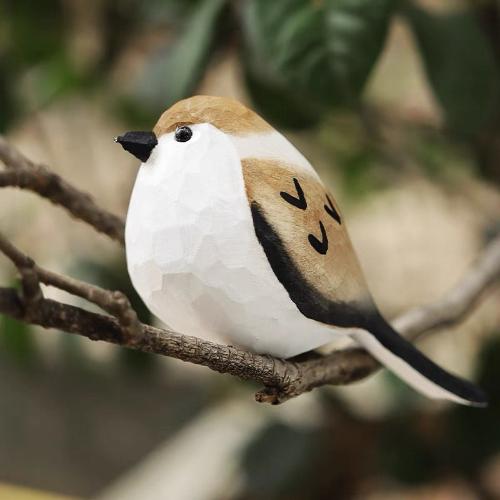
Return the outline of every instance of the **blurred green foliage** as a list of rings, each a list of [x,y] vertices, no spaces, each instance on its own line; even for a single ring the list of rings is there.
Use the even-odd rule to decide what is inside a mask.
[[[244,3],[243,20],[247,60],[255,79],[279,86],[288,92],[293,92],[304,106],[312,106],[319,117],[330,108],[341,105],[354,105],[357,101],[369,74],[381,51],[396,0],[328,0],[316,3],[302,0],[295,0],[287,2],[269,2],[265,0],[256,0]]]
[[[0,318],[0,349],[5,352],[13,359],[27,367],[31,366],[38,359],[38,353],[31,329],[30,325],[25,324],[6,316],[2,315]]]
[[[35,80],[30,86],[40,95],[32,97],[36,106],[42,106],[55,95],[88,86],[106,87],[114,83],[110,77],[115,64],[127,48],[127,39],[154,31],[169,34],[151,50],[141,71],[115,97],[126,97],[123,104],[154,120],[161,109],[194,92],[212,58],[227,46],[236,46],[241,52],[241,60],[249,91],[261,111],[279,125],[302,128],[311,127],[323,116],[340,106],[356,109],[362,97],[362,91],[383,49],[389,24],[396,14],[403,14],[416,36],[432,87],[445,112],[450,131],[475,136],[497,118],[499,107],[499,51],[489,33],[478,19],[487,2],[471,3],[471,7],[448,13],[426,11],[411,0],[291,0],[280,2],[257,0],[234,2],[227,0],[104,1],[92,8],[100,9],[99,17],[104,26],[100,54],[95,62],[82,70],[68,47],[72,21],[63,2],[53,1],[5,0],[0,9],[0,85],[5,106],[2,116],[2,129],[6,128],[25,106],[24,86],[19,84],[29,76]]]
[[[0,352],[4,352],[15,362],[21,366],[30,369],[38,363],[39,359],[39,352],[33,334],[31,325],[16,320],[8,316],[0,315]],[[20,285],[18,282],[11,285],[20,291]]]
[[[500,182],[496,133],[500,131],[500,40],[490,25],[499,15],[500,7],[492,2],[471,2],[449,11],[426,10],[415,0],[291,0],[272,2],[265,0],[155,0],[147,3],[136,0],[103,0],[92,5],[94,34],[100,48],[90,55],[74,49],[73,38],[80,28],[83,10],[67,8],[74,2],[43,0],[39,2],[4,0],[0,9],[0,131],[6,130],[18,119],[64,96],[86,92],[104,96],[110,113],[116,113],[137,129],[150,129],[161,111],[178,100],[192,94],[220,55],[230,50],[237,52],[247,92],[257,110],[279,128],[315,130],[331,118],[347,112],[363,121],[364,89],[384,49],[389,26],[396,16],[404,20],[414,34],[432,90],[443,111],[447,126],[444,140],[461,141],[461,153],[474,159],[480,172],[491,181]],[[336,167],[349,194],[356,197],[384,186],[399,167],[389,162],[376,145],[364,143],[360,132],[355,149],[341,145],[336,152]],[[421,151],[428,174],[435,175],[450,162],[433,162],[424,139]],[[140,63],[130,70],[123,70],[123,60],[138,58],[132,49],[133,45],[141,47]],[[335,128],[326,126],[323,144],[340,144],[333,135]]]
[[[8,33],[1,38],[7,46],[7,55],[12,68],[17,69],[38,64],[43,61],[54,57],[64,51],[64,30],[61,4],[50,0],[41,0],[35,3],[28,0],[3,1],[2,11],[3,27]]]
[[[491,121],[498,112],[500,101],[500,79],[498,63],[491,45],[486,38],[474,16],[467,10],[447,15],[439,14],[431,14],[409,2],[404,12],[416,36],[431,84],[445,111],[448,125],[453,132],[466,135],[473,135],[479,132],[483,127],[491,125]]]
[[[171,45],[162,48],[149,59],[137,86],[135,97],[140,105],[148,108],[151,113],[157,113],[159,103],[166,103],[162,106],[171,104],[185,97],[193,92],[208,62],[208,56],[212,48],[212,43],[215,35],[216,23],[225,4],[225,0],[202,0],[182,28],[178,30],[179,35]]]
[[[500,376],[500,332],[494,332],[484,344],[478,364],[480,368],[477,379],[481,386],[489,396],[489,406],[487,410],[475,411],[471,408],[457,407],[451,410],[448,425],[447,447],[449,446],[449,458],[454,468],[458,468],[468,474],[478,473],[483,462],[498,453],[500,445],[500,400],[500,394],[498,387]]]
[[[434,419],[409,413],[405,416],[400,416],[385,422],[378,439],[378,455],[379,465],[382,472],[404,483],[417,484],[428,482],[451,471],[457,471],[465,477],[473,479],[478,477],[485,462],[498,453],[500,444],[500,430],[498,424],[500,417],[500,396],[498,390],[498,381],[500,377],[500,339],[498,335],[492,335],[482,348],[477,379],[479,384],[489,396],[489,408],[480,410],[462,406],[452,406],[448,411]]]

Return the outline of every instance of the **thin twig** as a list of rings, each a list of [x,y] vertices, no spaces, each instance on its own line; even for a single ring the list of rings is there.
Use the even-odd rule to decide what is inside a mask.
[[[27,158],[23,155],[15,148],[10,145],[2,135],[0,135],[0,158],[8,169],[13,169],[24,168],[28,169],[32,167],[33,163]]]
[[[481,255],[471,267],[467,275],[441,300],[432,304],[414,308],[393,322],[394,327],[408,338],[414,339],[423,332],[427,333],[437,329],[455,324],[462,320],[483,296],[484,292],[500,279],[500,237],[496,237],[485,249]]]
[[[90,195],[76,188],[43,165],[33,163],[18,151],[7,143],[0,134],[0,159],[8,169],[0,172],[0,187],[15,187],[32,191],[49,200],[53,203],[61,206],[68,210],[74,217],[85,222],[98,231],[105,234],[124,245],[124,221],[119,217],[97,206]]]
[[[24,296],[29,299],[29,303],[40,300],[42,295],[38,285],[39,281],[87,300],[97,305],[110,314],[117,317],[126,339],[127,344],[131,345],[138,341],[142,335],[142,327],[127,297],[121,291],[109,291],[88,283],[47,270],[36,265],[33,260],[19,250],[0,233],[0,252],[7,256],[17,267],[23,279],[23,288]]]

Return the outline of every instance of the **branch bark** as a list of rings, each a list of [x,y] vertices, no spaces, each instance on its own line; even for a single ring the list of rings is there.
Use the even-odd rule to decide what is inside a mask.
[[[0,233],[0,251],[12,261],[19,271],[22,279],[23,289],[23,296],[28,305],[33,306],[33,301],[38,306],[43,296],[38,284],[41,282],[82,298],[95,304],[105,311],[117,318],[128,343],[134,343],[139,341],[142,334],[142,327],[128,299],[122,292],[105,290],[96,286],[46,270],[36,265],[34,261],[20,251]],[[30,317],[33,307],[29,307]]]
[[[127,299],[119,292],[112,292],[44,269],[36,264],[0,235],[0,252],[5,254],[19,270],[23,285],[21,293],[11,288],[0,288],[0,312],[25,322],[48,328],[54,328],[82,336],[206,366],[218,372],[256,381],[265,386],[256,396],[257,401],[278,404],[320,386],[328,384],[341,385],[348,384],[368,376],[379,368],[379,364],[363,349],[340,350],[324,357],[301,357],[291,360],[284,360],[249,352],[237,347],[224,345],[139,323]],[[465,276],[441,301],[411,310],[395,320],[393,325],[412,340],[424,333],[457,323],[463,319],[500,277],[500,236],[490,243]],[[73,216],[84,220],[96,229],[123,243],[123,222],[100,208],[86,195],[61,179],[57,183],[58,194],[54,199],[52,190],[36,189],[39,168],[11,147],[0,136],[0,157],[9,168],[0,174],[14,171],[23,173],[31,172],[26,182],[6,183],[0,185],[15,185],[33,190],[66,208]],[[89,312],[84,309],[44,298],[38,286],[39,282],[61,289],[95,303],[112,316]],[[42,166],[42,178],[53,178],[51,172]],[[102,220],[115,222],[109,225],[102,224]]]
[[[4,163],[6,170],[0,172],[0,187],[15,187],[32,191],[49,200],[56,205],[64,207],[74,218],[84,221],[95,229],[124,245],[124,223],[123,219],[97,206],[90,195],[76,188],[43,165],[34,163],[14,148],[0,135],[0,160]]]

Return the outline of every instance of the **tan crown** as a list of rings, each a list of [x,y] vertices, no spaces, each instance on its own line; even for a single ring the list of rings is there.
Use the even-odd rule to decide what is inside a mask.
[[[266,132],[273,130],[271,126],[257,114],[239,102],[230,98],[225,97],[205,96],[201,95],[179,101],[163,113],[155,126],[153,130],[158,137],[165,133],[174,131],[176,126],[201,123],[210,123],[225,133],[236,135],[245,135],[253,133]]]

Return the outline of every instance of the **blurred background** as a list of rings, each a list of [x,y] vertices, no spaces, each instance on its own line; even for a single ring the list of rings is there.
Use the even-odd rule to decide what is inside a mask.
[[[497,1],[405,0],[1,0],[0,5],[0,132],[30,158],[46,164],[77,186],[92,193],[101,206],[124,216],[138,163],[113,143],[113,137],[126,130],[150,130],[163,110],[177,100],[195,93],[232,96],[252,106],[299,147],[317,168],[343,208],[353,240],[375,298],[388,317],[439,298],[458,281],[485,243],[500,231],[500,7]],[[253,402],[254,385],[195,366],[34,328],[0,316],[0,499],[204,500],[407,499],[500,499],[500,294],[498,288],[459,326],[429,336],[418,343],[437,362],[481,384],[492,399],[489,409],[478,410],[425,400],[385,371],[351,387],[320,389],[276,408]],[[0,229],[45,267],[128,293],[144,321],[154,322],[130,288],[121,247],[29,192],[0,190]],[[17,280],[13,268],[3,257],[0,261],[0,283],[8,285]],[[46,294],[75,304],[75,299],[46,289]]]

